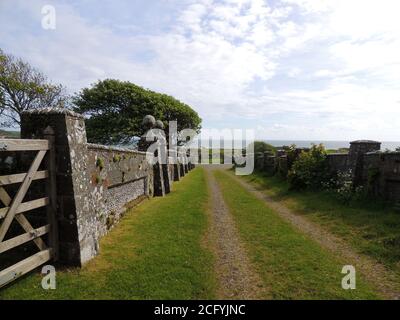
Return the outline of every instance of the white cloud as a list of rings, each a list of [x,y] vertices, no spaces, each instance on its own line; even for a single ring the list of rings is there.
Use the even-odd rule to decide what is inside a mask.
[[[309,13],[320,13],[326,11],[328,11],[334,4],[337,0],[331,1],[333,0],[283,0],[284,3],[288,3],[290,4],[299,6],[301,9]]]
[[[274,2],[273,6],[262,0],[204,0],[179,2],[175,21],[165,31],[156,33],[138,33],[134,15],[131,26],[114,20],[105,24],[94,24],[89,12],[85,12],[65,1],[55,2],[57,13],[57,30],[53,32],[40,30],[40,9],[44,1],[6,1],[0,3],[0,47],[32,62],[56,81],[66,84],[72,92],[87,86],[100,78],[112,77],[132,81],[140,85],[171,94],[194,106],[207,121],[222,119],[236,127],[240,119],[249,119],[260,125],[267,125],[263,119],[272,118],[268,123],[274,130],[267,128],[266,134],[276,135],[277,128],[282,130],[279,134],[306,139],[312,134],[334,139],[336,134],[352,136],[375,134],[375,138],[400,139],[400,134],[394,130],[399,124],[393,116],[399,108],[400,93],[400,21],[397,16],[400,5],[398,1],[348,0],[323,1],[309,0],[283,0]],[[164,19],[163,12],[154,12],[154,24]],[[301,132],[301,137],[294,132]]]

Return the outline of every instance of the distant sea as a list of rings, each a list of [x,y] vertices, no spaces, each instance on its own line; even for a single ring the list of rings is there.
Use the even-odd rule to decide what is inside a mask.
[[[289,146],[294,144],[298,147],[303,148],[309,147],[313,144],[323,144],[326,149],[330,149],[349,148],[350,146],[350,141],[332,141],[310,140],[265,140],[266,143],[270,144],[275,147],[285,146]],[[387,150],[385,149],[394,150],[400,146],[400,142],[392,141],[386,141],[382,143],[381,150]]]

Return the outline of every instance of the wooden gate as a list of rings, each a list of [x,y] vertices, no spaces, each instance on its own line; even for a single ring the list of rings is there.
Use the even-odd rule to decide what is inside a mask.
[[[3,206],[0,206],[0,255],[7,260],[7,255],[11,249],[24,245],[32,240],[38,252],[0,271],[0,287],[4,286],[30,271],[38,267],[51,259],[56,260],[57,256],[57,239],[55,173],[54,134],[49,127],[45,132],[45,140],[4,139],[0,139],[0,154],[3,152],[13,152],[14,154],[22,152],[35,154],[27,172],[4,175],[0,172],[0,200]],[[34,228],[24,213],[43,207],[46,211],[45,216],[46,224],[39,227]],[[33,180],[40,180],[35,183],[45,183],[45,197],[23,202]],[[24,230],[24,234],[10,236],[6,240],[6,236],[14,220]],[[13,197],[10,196],[10,193],[6,190],[6,186],[15,189]],[[43,240],[46,234],[47,241]]]

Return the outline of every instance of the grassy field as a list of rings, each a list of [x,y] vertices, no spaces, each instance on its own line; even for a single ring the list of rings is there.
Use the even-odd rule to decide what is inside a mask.
[[[378,299],[374,289],[361,278],[357,276],[357,290],[343,290],[341,286],[341,280],[344,275],[340,272],[346,263],[325,250],[306,236],[293,228],[290,224],[284,221],[262,201],[253,196],[235,181],[228,172],[216,171],[216,178],[221,187],[224,198],[236,222],[242,240],[254,265],[266,284],[270,289],[270,295],[264,298],[281,299]]]
[[[276,177],[267,177],[259,173],[244,178],[248,181],[255,183],[276,200],[281,202],[296,212],[325,227],[333,233],[344,239],[348,242],[359,252],[370,256],[374,258],[396,272],[400,274],[400,213],[395,211],[390,207],[379,201],[365,199],[361,201],[354,201],[348,205],[341,202],[333,195],[326,192],[310,192],[304,191],[300,192],[288,191],[288,186],[286,181]]]
[[[0,136],[5,136],[7,138],[19,138],[20,136],[20,132],[18,131],[9,131],[0,129]]]
[[[145,202],[130,211],[117,226],[101,241],[101,254],[79,270],[61,271],[57,273],[57,290],[45,290],[41,289],[41,275],[31,274],[5,289],[0,291],[0,299],[208,299],[214,297],[215,285],[213,274],[213,256],[202,244],[207,227],[207,218],[204,207],[207,203],[207,192],[204,171],[198,167],[180,182],[174,184],[173,192],[164,198],[156,198]]]

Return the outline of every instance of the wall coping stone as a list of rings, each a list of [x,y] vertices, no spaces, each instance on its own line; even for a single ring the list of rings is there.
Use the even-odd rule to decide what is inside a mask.
[[[121,147],[109,146],[98,144],[90,143],[85,144],[87,145],[88,149],[92,149],[109,151],[120,152],[130,153],[137,154],[146,155],[147,153],[145,152],[127,148]]]
[[[382,155],[397,156],[395,155],[399,156],[400,154],[400,152],[393,151],[391,152],[379,151],[381,152],[371,152],[366,154],[366,155],[370,155],[377,154]]]
[[[382,143],[378,141],[368,140],[356,140],[349,143],[352,144],[380,144]]]
[[[66,108],[56,107],[48,107],[46,108],[34,109],[30,110],[26,110],[21,113],[26,114],[61,114],[71,116],[76,118],[80,118],[84,119],[84,116],[71,110]]]

